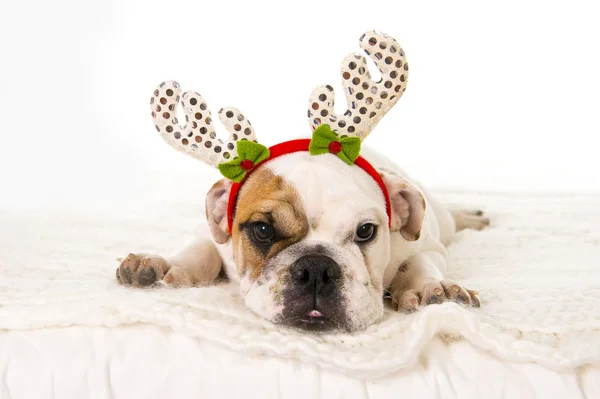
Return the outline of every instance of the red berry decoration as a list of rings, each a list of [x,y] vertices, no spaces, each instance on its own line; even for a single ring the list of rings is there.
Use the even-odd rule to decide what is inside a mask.
[[[241,161],[240,166],[243,170],[247,171],[252,169],[254,166],[254,164],[251,160],[247,159],[243,159],[245,160]]]
[[[334,141],[330,143],[328,147],[330,153],[334,154],[338,154],[342,149],[342,147],[341,143],[337,141]]]

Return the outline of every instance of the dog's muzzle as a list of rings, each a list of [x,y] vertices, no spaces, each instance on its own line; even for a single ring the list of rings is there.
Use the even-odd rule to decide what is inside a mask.
[[[341,326],[341,320],[345,319],[343,306],[341,302],[340,287],[342,278],[341,267],[330,257],[319,254],[309,254],[298,259],[290,268],[291,278],[290,283],[284,295],[284,301],[285,305],[283,315],[285,323],[304,329],[319,330],[326,330]]]

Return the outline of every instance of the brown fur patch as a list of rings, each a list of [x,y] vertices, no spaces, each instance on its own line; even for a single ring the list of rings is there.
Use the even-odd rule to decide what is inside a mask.
[[[407,271],[409,267],[408,262],[402,262],[398,268],[398,272],[401,273],[405,273]]]
[[[232,231],[234,255],[234,259],[239,268],[239,274],[244,274],[249,270],[251,279],[255,280],[259,277],[267,260],[273,257],[289,246],[301,240],[308,234],[309,224],[297,191],[280,176],[275,176],[269,169],[260,168],[249,177],[240,191]],[[256,247],[245,232],[240,231],[240,226],[248,222],[266,222],[273,225],[280,239],[271,246],[266,254]],[[240,251],[244,259],[239,259]]]

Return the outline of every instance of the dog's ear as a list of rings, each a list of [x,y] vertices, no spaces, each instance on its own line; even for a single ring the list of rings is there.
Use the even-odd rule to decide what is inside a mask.
[[[206,210],[206,215],[209,227],[215,242],[219,244],[224,244],[229,240],[230,236],[228,228],[227,213],[228,201],[232,182],[227,179],[222,179],[215,183],[207,194],[205,206]]]
[[[425,214],[426,204],[423,196],[418,189],[411,185],[408,181],[401,177],[389,172],[379,171],[380,175],[386,186],[390,199],[392,210],[392,216],[391,231],[399,231],[404,238],[409,241],[414,241],[419,239],[422,225]]]

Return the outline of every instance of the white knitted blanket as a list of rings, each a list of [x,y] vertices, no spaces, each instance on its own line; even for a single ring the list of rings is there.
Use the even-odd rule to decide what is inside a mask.
[[[115,258],[139,250],[163,253],[173,251],[203,218],[204,187],[176,198],[147,200],[132,207],[99,211],[59,211],[37,214],[0,212],[0,329],[37,329],[53,326],[83,325],[116,327],[136,323],[160,325],[246,354],[293,358],[331,368],[353,376],[373,378],[388,375],[413,364],[424,346],[438,333],[452,340],[461,337],[503,359],[511,361],[534,361],[558,370],[586,364],[600,364],[600,196],[536,196],[516,194],[471,194],[445,191],[437,193],[443,200],[474,205],[488,211],[492,218],[492,227],[482,232],[464,231],[449,249],[451,277],[480,292],[482,306],[480,310],[464,309],[454,304],[433,305],[415,314],[406,315],[388,311],[383,321],[363,332],[352,334],[313,336],[274,326],[257,318],[243,307],[234,287],[226,285],[185,289],[128,289],[115,283]]]

